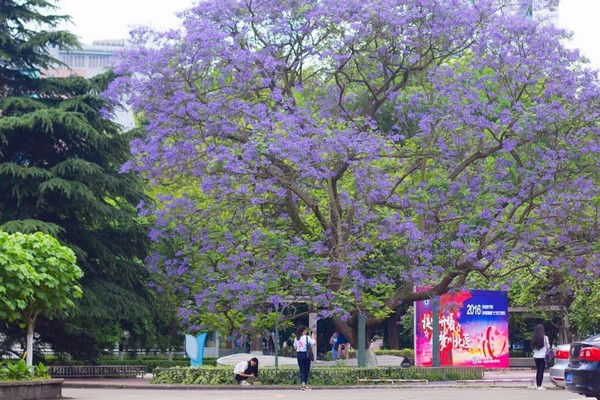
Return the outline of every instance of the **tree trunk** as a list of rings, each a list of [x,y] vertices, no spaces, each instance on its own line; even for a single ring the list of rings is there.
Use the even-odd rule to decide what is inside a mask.
[[[387,328],[389,348],[393,350],[399,350],[399,338],[398,323],[400,320],[400,312],[396,312],[389,317],[387,321]]]
[[[251,341],[251,353],[254,354],[262,354],[263,352],[263,339],[262,335],[256,335]]]
[[[34,334],[35,320],[33,319],[29,319],[27,325],[27,329],[26,352],[26,365],[28,366],[32,366],[33,364],[33,338]]]

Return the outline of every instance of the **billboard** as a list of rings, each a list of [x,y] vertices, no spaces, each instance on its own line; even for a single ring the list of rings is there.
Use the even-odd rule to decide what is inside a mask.
[[[445,294],[439,297],[438,311],[439,315],[439,354],[440,366],[479,366],[487,368],[509,368],[508,305],[507,292],[500,291],[474,290],[462,292]],[[415,366],[432,366],[433,318],[433,300],[415,302]]]

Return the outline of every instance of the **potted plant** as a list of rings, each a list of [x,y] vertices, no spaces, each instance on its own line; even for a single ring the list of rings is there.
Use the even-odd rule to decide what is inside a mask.
[[[40,363],[36,366],[27,366],[25,360],[21,359],[17,362],[12,362],[8,361],[0,363],[0,398],[4,399],[21,400],[57,399],[62,397],[62,387],[63,379],[51,379],[47,367]]]

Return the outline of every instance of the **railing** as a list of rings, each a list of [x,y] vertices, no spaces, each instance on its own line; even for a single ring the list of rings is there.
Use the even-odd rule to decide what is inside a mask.
[[[144,377],[146,370],[146,365],[103,365],[101,366],[48,366],[49,374],[54,378],[76,378],[99,377],[108,377],[112,378],[125,377],[135,377],[139,376]]]

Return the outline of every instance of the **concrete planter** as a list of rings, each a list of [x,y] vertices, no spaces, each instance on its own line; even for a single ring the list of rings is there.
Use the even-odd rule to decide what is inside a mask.
[[[47,380],[29,381],[0,381],[0,399],[21,400],[43,400],[58,399],[62,398],[62,385],[65,379],[45,379]]]

